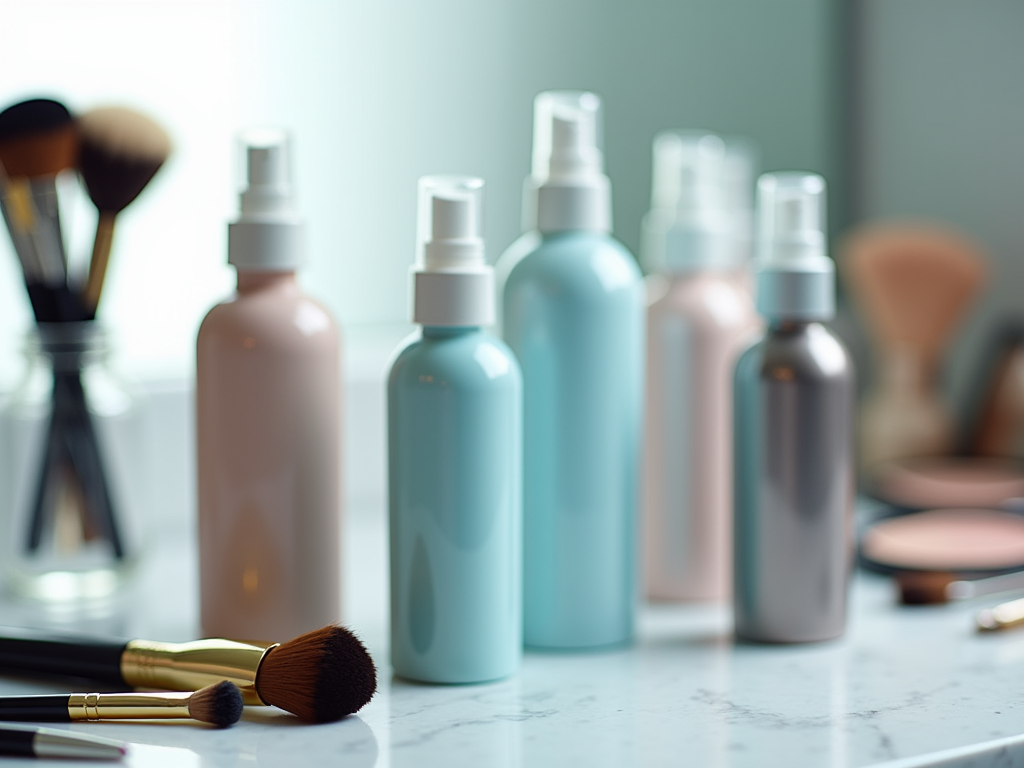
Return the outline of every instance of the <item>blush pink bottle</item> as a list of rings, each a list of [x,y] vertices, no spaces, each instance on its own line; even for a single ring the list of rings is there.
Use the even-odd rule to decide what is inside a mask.
[[[292,207],[286,135],[275,130],[244,133],[248,165],[248,186],[241,196],[241,218],[229,228],[229,261],[238,271],[238,293],[212,309],[201,324],[197,346],[197,414],[201,623],[204,635],[256,641],[284,641],[340,619],[340,335],[328,311],[301,292],[294,274],[303,259],[303,228]]]
[[[723,600],[730,594],[732,491],[732,373],[737,357],[760,324],[745,277],[750,228],[744,227],[732,188],[736,161],[720,137],[708,133],[669,131],[657,135],[654,146],[654,183],[652,209],[644,219],[642,256],[649,270],[647,401],[644,470],[644,560],[647,597],[659,600]]]

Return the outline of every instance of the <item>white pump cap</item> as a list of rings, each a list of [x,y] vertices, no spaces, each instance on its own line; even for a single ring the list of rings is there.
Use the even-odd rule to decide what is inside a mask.
[[[240,196],[240,218],[229,226],[229,248],[228,261],[238,269],[257,271],[292,271],[304,262],[305,238],[304,227],[294,208],[290,178],[287,132],[274,129],[257,129],[243,132],[239,137],[246,156],[246,182]]]
[[[652,270],[666,269],[673,272],[713,268],[729,269],[736,265],[741,257],[732,216],[728,206],[728,156],[726,143],[718,136],[710,132],[673,130],[658,133],[653,144],[652,207],[644,219],[642,229],[642,249],[645,266]]]
[[[484,183],[480,178],[452,176],[424,176],[419,181],[418,246],[417,262],[413,274],[413,322],[429,326],[469,326],[492,325],[495,320],[495,305],[492,268],[485,263],[482,233],[482,195]]]
[[[601,101],[596,94],[580,91],[549,91],[540,93],[535,99],[534,112],[533,174],[526,180],[524,191],[524,228],[550,232],[574,230],[611,231],[610,181],[604,173],[600,138],[601,120]]]
[[[801,172],[763,174],[758,181],[758,221],[757,306],[760,313],[770,320],[827,320],[835,316],[835,271],[833,262],[826,254],[826,231],[825,180],[817,174]]]

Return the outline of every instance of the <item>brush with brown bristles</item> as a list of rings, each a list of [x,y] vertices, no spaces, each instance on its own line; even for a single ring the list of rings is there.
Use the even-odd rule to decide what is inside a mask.
[[[0,696],[0,720],[11,721],[62,722],[111,720],[144,720],[189,718],[220,727],[226,727],[238,722],[243,712],[243,701],[239,688],[230,682],[221,681],[194,692],[52,694],[17,696]]]
[[[344,627],[332,625],[306,633],[286,643],[264,647],[220,639],[209,639],[183,643],[166,643],[143,640],[123,642],[94,639],[74,639],[21,630],[0,629],[0,668],[21,674],[32,672],[83,677],[119,686],[189,690],[226,678],[239,686],[246,703],[274,705],[310,722],[332,722],[357,711],[370,701],[376,690],[376,670],[371,657],[357,637]]]
[[[165,131],[147,116],[126,108],[106,107],[91,110],[78,118],[78,129],[80,140],[78,168],[89,195],[99,214],[89,271],[81,297],[90,316],[94,316],[100,297],[107,269],[117,215],[136,199],[167,159],[171,149],[170,139]]]
[[[952,415],[940,396],[936,383],[936,370],[955,330],[984,283],[987,272],[987,260],[980,246],[961,234],[936,225],[920,224],[882,224],[861,226],[843,239],[837,260],[874,343],[878,364],[874,387],[866,397],[860,413],[860,449],[863,468],[871,471],[883,462],[920,456],[946,455],[952,449]]]
[[[26,287],[38,322],[83,320],[83,312],[77,297],[68,289],[66,263],[58,210],[55,178],[60,172],[73,167],[77,156],[78,136],[74,120],[64,105],[51,99],[31,99],[9,106],[0,113],[0,165],[3,169],[0,179],[0,205],[24,273]]]

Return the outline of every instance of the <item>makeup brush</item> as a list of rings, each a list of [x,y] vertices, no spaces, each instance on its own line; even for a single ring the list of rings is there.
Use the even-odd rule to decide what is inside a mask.
[[[964,579],[960,575],[948,572],[916,571],[900,571],[895,574],[895,579],[899,588],[901,603],[908,605],[932,605],[965,600],[1012,591],[1024,590],[1024,572],[1019,572],[976,579]]]
[[[0,629],[0,667],[21,674],[31,672],[82,677],[122,686],[179,690],[191,690],[226,678],[238,686],[247,704],[271,704],[311,722],[335,721],[362,708],[376,691],[376,672],[372,659],[360,641],[346,628],[333,625],[304,634],[286,643],[264,647],[222,639],[207,639],[183,643],[165,643],[146,640],[117,641],[60,637],[24,630]]]
[[[1019,627],[1024,625],[1024,598],[1001,603],[991,608],[980,610],[976,616],[977,627],[979,631],[997,631]]]
[[[72,733],[60,729],[23,727],[0,724],[0,756],[48,758],[70,758],[116,760],[123,758],[127,752],[127,745],[123,742],[84,734]]]
[[[55,179],[57,173],[73,167],[77,155],[78,135],[73,118],[63,104],[49,99],[31,99],[13,105],[0,112],[0,162],[4,169],[1,202],[4,216],[21,263],[37,320],[43,322],[83,319],[80,304],[68,289],[66,282],[66,262],[60,225]]]
[[[243,711],[242,697],[238,687],[227,681],[221,681],[194,692],[118,693],[74,693],[67,695],[0,696],[0,720],[52,722],[189,718],[220,727],[230,726],[239,720]]]
[[[170,139],[165,131],[148,117],[132,110],[118,107],[96,108],[80,116],[78,122],[80,141],[78,168],[89,194],[99,214],[90,266],[82,298],[90,316],[94,316],[103,286],[112,243],[115,221],[118,214],[134,201],[164,163],[171,149]]]
[[[844,239],[837,260],[877,347],[878,367],[874,389],[864,403],[861,418],[861,441],[862,464],[867,470],[884,461],[920,456],[946,455],[953,447],[952,419],[935,386],[935,370],[954,330],[986,279],[986,260],[980,248],[962,235],[934,225],[890,225],[863,226]]]

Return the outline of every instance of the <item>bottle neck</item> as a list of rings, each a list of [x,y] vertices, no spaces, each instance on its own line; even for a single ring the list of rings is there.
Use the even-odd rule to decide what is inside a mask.
[[[810,327],[821,325],[820,321],[812,320],[773,319],[769,323],[769,332],[782,335],[796,334],[804,331]]]
[[[448,338],[465,335],[481,331],[481,326],[477,325],[467,326],[436,326],[424,325],[422,328],[422,334],[424,338]]]
[[[255,292],[281,286],[290,286],[296,284],[296,273],[292,271],[274,271],[248,270],[238,269],[237,274],[237,289],[239,293],[244,294]]]

